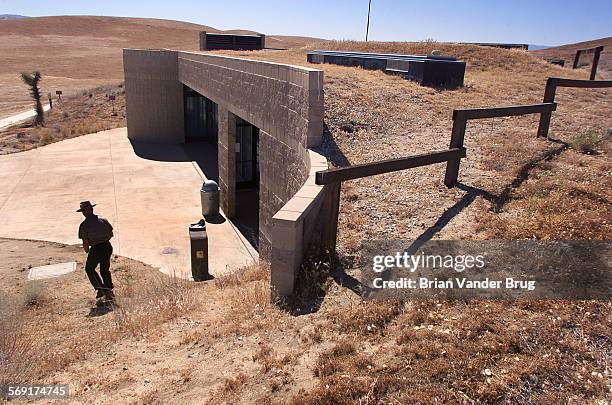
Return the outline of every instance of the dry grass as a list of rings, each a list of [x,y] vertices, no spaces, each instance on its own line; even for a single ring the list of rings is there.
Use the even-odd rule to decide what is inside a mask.
[[[37,307],[43,305],[45,298],[45,291],[42,282],[33,280],[27,283],[23,293],[23,305],[26,307]]]
[[[598,79],[602,79],[609,80],[612,75],[612,53],[610,50],[612,46],[612,37],[609,37],[601,39],[583,42],[575,44],[570,44],[531,52],[535,55],[547,58],[560,58],[565,60],[565,66],[571,68],[573,64],[576,52],[576,50],[581,49],[591,48],[599,46],[604,46],[604,50],[601,55],[598,70]],[[590,74],[590,69],[591,65],[589,63],[588,67],[580,68],[581,74],[583,79],[587,79]]]
[[[20,315],[15,302],[11,302],[5,297],[0,297],[0,385],[12,383],[19,381],[31,381],[32,372],[36,365],[38,355],[42,347],[41,343],[43,342],[37,334],[30,334],[25,330],[22,317]]]
[[[502,303],[483,303],[463,304],[445,303],[417,305],[407,309],[391,324],[386,327],[386,335],[396,336],[395,340],[372,335],[367,342],[353,338],[321,353],[315,371],[320,377],[317,387],[309,392],[303,392],[292,400],[296,404],[411,403],[481,402],[486,403],[559,403],[571,398],[577,401],[592,397],[604,399],[607,395],[608,355],[598,349],[609,339],[609,306],[598,303],[565,303],[534,302],[512,307]]]
[[[607,131],[602,135],[600,135],[599,131],[592,130],[590,131],[582,132],[577,134],[570,139],[570,144],[574,149],[583,153],[590,154],[597,153],[597,147],[602,140],[606,138],[610,138],[609,131]]]
[[[364,302],[348,289],[329,280],[330,265],[313,263],[300,271],[298,305],[279,308],[270,299],[268,267],[254,266],[197,287],[188,293],[198,310],[180,311],[190,299],[171,298],[165,324],[150,324],[150,333],[134,334],[129,326],[113,327],[123,344],[108,343],[119,359],[109,367],[97,370],[107,354],[71,360],[53,369],[65,370],[68,365],[89,367],[90,377],[74,370],[61,377],[81,387],[89,380],[109,381],[90,392],[78,390],[78,400],[91,403],[106,394],[109,402],[137,393],[134,402],[183,403],[210,400],[216,403],[372,404],[379,403],[585,403],[610,400],[611,304],[603,302],[473,302],[399,301]],[[462,164],[460,181],[483,192],[433,234],[438,238],[495,237],[501,238],[610,239],[610,182],[609,143],[601,140],[594,155],[583,154],[567,146],[574,134],[611,129],[608,90],[563,90],[559,92],[559,108],[553,117],[552,134],[559,142],[536,140],[537,116],[469,123],[467,136],[468,158]],[[323,148],[333,162],[361,163],[448,147],[453,108],[541,102],[547,76],[579,77],[582,72],[570,72],[531,57],[525,52],[433,43],[406,44],[348,43],[332,43],[327,47],[384,52],[425,53],[435,48],[467,60],[466,87],[455,91],[436,91],[383,73],[330,65],[316,66],[325,70],[327,143]],[[358,262],[361,241],[378,238],[414,238],[428,231],[450,208],[467,200],[468,191],[443,187],[441,165],[349,182],[343,186],[339,236],[341,264],[349,275]],[[230,53],[306,65],[305,49],[274,53]],[[134,271],[117,270],[124,290],[136,295],[140,285]],[[127,360],[140,378],[131,383],[119,369]],[[136,305],[127,325],[140,323],[140,306]],[[184,369],[192,369],[189,381],[177,386]],[[312,310],[296,312],[312,300],[317,303]],[[154,382],[143,386],[142,375]],[[65,328],[51,331],[66,336]],[[78,334],[72,342],[82,344]]]
[[[586,239],[609,240],[612,236],[612,183],[607,175],[612,168],[608,157],[611,145],[610,140],[593,131],[585,133],[594,135],[581,136],[579,144],[574,146],[575,150],[567,150],[559,157],[551,161],[540,162],[530,169],[529,176],[520,187],[512,190],[508,197],[508,201],[500,212],[492,212],[484,207],[485,213],[478,220],[477,230],[483,233],[485,238],[513,239],[546,239],[553,240],[576,239]],[[596,144],[601,150],[599,154],[587,155],[578,152],[587,145],[590,152],[596,148]]]
[[[71,382],[75,401],[85,402],[188,403],[350,404],[359,403],[537,403],[592,402],[609,398],[612,309],[609,303],[569,301],[478,302],[398,301],[365,301],[331,283],[319,310],[295,317],[271,304],[267,282],[268,267],[253,266],[242,270],[238,276],[218,277],[216,282],[190,283],[147,273],[145,266],[116,257],[112,266],[117,287],[118,314],[91,319],[83,333],[84,316],[71,314],[72,306],[83,304],[65,300],[76,293],[64,290],[40,307],[27,310],[18,304],[9,306],[23,323],[22,335],[11,341],[13,318],[6,309],[0,319],[0,340],[4,378],[26,378],[32,381]],[[38,358],[43,341],[50,358]],[[50,313],[62,309],[63,316],[53,318]],[[70,287],[76,280],[63,280],[62,285]],[[36,327],[37,334],[33,340],[26,339]],[[18,368],[31,363],[33,370]]]
[[[196,302],[193,291],[196,285],[183,280],[166,276],[132,260],[116,257],[111,265],[117,290],[116,304],[109,315],[97,317],[105,313],[94,306],[90,311],[91,319],[96,321],[83,328],[87,313],[82,312],[88,303],[83,296],[89,295],[93,305],[93,294],[86,282],[78,282],[79,272],[61,278],[41,281],[26,281],[20,296],[9,291],[0,300],[0,360],[2,364],[0,377],[1,381],[39,381],[86,358],[96,351],[129,337],[145,338],[151,336],[159,326],[192,310]],[[6,283],[20,284],[19,278]],[[0,276],[6,278],[9,273],[1,272]],[[56,245],[48,244],[57,250]]]
[[[67,139],[104,130],[126,126],[125,111],[125,94],[122,84],[110,86],[105,86],[83,91],[76,95],[62,98],[62,102],[54,101],[54,108],[45,114],[45,127],[34,126],[32,122],[28,122],[4,129],[0,131],[0,154],[19,152]],[[114,111],[111,102],[107,97],[112,94],[116,96]]]
[[[43,74],[42,89],[44,95],[60,90],[66,95],[79,93],[84,89],[111,84],[123,80],[122,48],[178,49],[192,51],[199,49],[199,32],[203,30],[209,32],[219,32],[214,27],[169,20],[92,16],[52,16],[2,22],[0,26],[0,52],[4,57],[0,70],[0,81],[3,91],[0,101],[0,118],[31,108],[27,90],[20,81],[18,76],[21,71],[41,70]],[[266,35],[266,46],[284,48],[300,47],[317,39],[305,37]]]
[[[122,295],[116,300],[117,306],[113,312],[116,329],[119,334],[128,334],[132,336],[143,336],[155,327],[184,314],[194,308],[196,301],[194,295],[194,283],[175,277],[169,277],[159,274],[153,276],[149,282],[126,289],[126,293]]]

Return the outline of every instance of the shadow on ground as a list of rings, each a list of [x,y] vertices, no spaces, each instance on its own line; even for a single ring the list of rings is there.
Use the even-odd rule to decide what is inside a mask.
[[[483,189],[458,182],[455,187],[466,192],[464,196],[452,206],[445,210],[435,223],[427,229],[409,246],[405,250],[408,254],[413,255],[427,242],[440,232],[454,218],[473,203],[477,197],[481,197],[491,202],[491,210],[497,213],[502,211],[504,207],[512,198],[512,192],[519,187],[529,178],[531,171],[544,162],[553,160],[570,147],[570,145],[562,141],[554,139],[547,140],[560,146],[548,150],[538,157],[524,164],[520,169],[516,177],[497,195]],[[367,295],[372,289],[356,278],[346,273],[346,265],[341,258],[336,256],[334,268],[329,274],[336,284],[362,296]],[[328,139],[329,149],[339,148],[333,139]],[[340,161],[348,166],[348,160],[341,161],[343,157],[339,157]]]
[[[174,162],[196,162],[200,169],[208,179],[218,182],[218,170],[217,147],[208,142],[176,143],[154,143],[129,140],[136,155],[144,159],[157,161]]]
[[[109,303],[102,303],[100,304],[96,304],[94,307],[90,308],[90,310],[87,316],[88,317],[97,317],[105,315],[113,311],[114,309],[114,305]]]

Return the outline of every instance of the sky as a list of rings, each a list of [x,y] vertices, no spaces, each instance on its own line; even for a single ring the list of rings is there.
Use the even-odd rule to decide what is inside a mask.
[[[372,0],[369,39],[384,41],[416,41],[428,39],[457,42],[503,42],[554,45],[578,42],[612,35],[612,0],[430,0],[413,1]],[[221,29],[248,29],[267,34],[301,35],[333,39],[349,39],[364,40],[369,0],[307,0],[298,2],[289,0],[224,0],[210,1],[206,0],[138,1],[114,0],[93,1],[31,0],[0,0],[0,14],[19,14],[31,16],[64,15],[97,15],[158,18],[193,22]]]

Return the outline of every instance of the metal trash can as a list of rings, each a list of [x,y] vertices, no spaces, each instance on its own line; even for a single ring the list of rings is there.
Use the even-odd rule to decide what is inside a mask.
[[[189,233],[191,248],[191,268],[194,281],[203,281],[211,278],[208,269],[208,240],[206,230],[206,225],[204,220],[201,220],[197,223],[189,225]]]
[[[210,180],[206,180],[203,184],[201,190],[201,196],[202,214],[204,217],[211,216],[217,216],[219,213],[219,189],[218,184],[214,181]]]

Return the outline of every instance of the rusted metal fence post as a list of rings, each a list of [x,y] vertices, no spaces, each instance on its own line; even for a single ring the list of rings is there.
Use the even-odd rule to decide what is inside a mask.
[[[537,135],[537,137],[541,137],[548,138],[549,129],[552,115],[552,111],[546,111],[541,113]],[[554,103],[556,93],[557,83],[557,78],[548,78],[546,85],[543,103]]]
[[[453,113],[453,126],[451,135],[450,148],[463,148],[464,141],[467,122],[467,119],[462,112],[455,110]],[[448,160],[445,176],[444,183],[448,188],[452,188],[457,182],[460,164],[460,159]]]
[[[322,242],[323,253],[328,253],[333,254],[336,250],[338,223],[340,203],[341,183],[340,181],[336,181],[325,186],[326,190],[323,205],[323,210],[326,214],[323,219]]]

